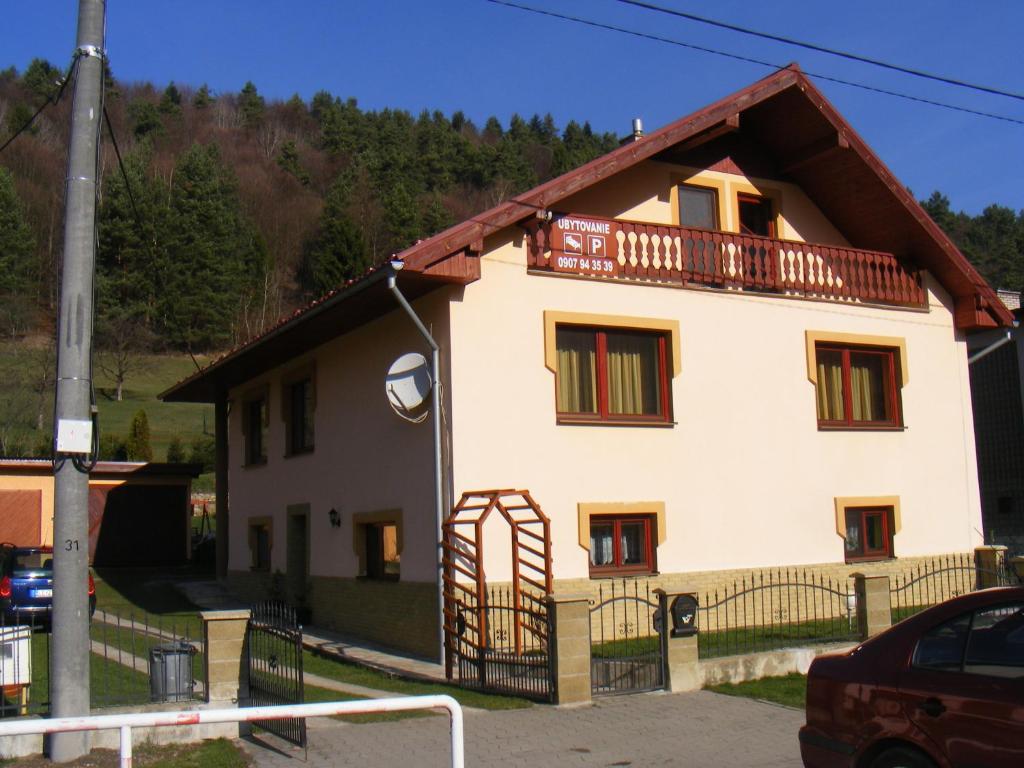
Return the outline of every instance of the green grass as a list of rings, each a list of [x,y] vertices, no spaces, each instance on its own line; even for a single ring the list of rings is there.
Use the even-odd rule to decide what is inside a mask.
[[[189,745],[143,746],[134,751],[134,765],[140,768],[245,768],[250,765],[249,759],[241,749],[227,739],[215,739]]]
[[[145,355],[139,357],[126,379],[121,403],[116,401],[114,383],[96,364],[94,372],[101,435],[127,436],[131,422],[137,411],[145,410],[149,422],[154,460],[165,461],[168,444],[175,435],[180,437],[187,454],[193,438],[214,432],[213,405],[182,403],[166,403],[157,399],[158,394],[197,371],[189,355]],[[31,382],[41,375],[42,346],[38,343],[5,341],[0,343],[0,423],[17,425],[15,431],[28,450],[47,441],[52,430],[53,397],[52,388],[45,393],[43,406],[44,430],[36,430],[34,420],[39,407],[38,398],[31,390]],[[212,474],[203,476],[193,484],[194,490],[213,490]],[[211,358],[205,356],[196,358],[204,366]]]
[[[745,627],[727,630],[709,631],[702,629],[698,635],[699,658],[708,658],[772,650],[792,646],[833,642],[858,642],[856,623],[851,630],[842,618],[834,622],[828,620],[810,621],[764,626]]]
[[[806,676],[794,673],[781,677],[774,677],[734,684],[723,684],[706,687],[707,689],[720,694],[745,697],[779,704],[800,709],[805,708],[806,696]]]
[[[531,707],[533,702],[515,697],[489,694],[463,689],[453,685],[404,680],[370,669],[305,650],[303,654],[304,672],[359,686],[411,696],[420,695],[449,695],[464,706],[492,710],[503,710]],[[345,695],[331,692],[334,696]]]
[[[431,716],[432,712],[425,710],[414,710],[405,712],[395,712],[373,713],[339,716],[332,716],[332,719],[358,724],[393,721],[419,717]],[[366,701],[366,697],[358,696],[306,684],[304,688],[305,703],[312,703],[328,701]]]

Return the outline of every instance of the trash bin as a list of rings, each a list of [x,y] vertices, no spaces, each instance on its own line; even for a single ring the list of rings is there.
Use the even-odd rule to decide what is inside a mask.
[[[192,658],[197,651],[195,647],[184,641],[152,647],[149,653],[151,702],[165,702],[186,701],[192,699],[193,679]]]

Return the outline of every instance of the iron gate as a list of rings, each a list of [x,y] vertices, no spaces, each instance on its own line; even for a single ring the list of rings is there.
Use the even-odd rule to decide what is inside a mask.
[[[246,631],[245,650],[250,706],[262,706],[304,703],[302,651],[302,632],[297,620],[295,609],[281,602],[264,602],[255,605],[252,609]],[[269,721],[254,721],[255,725],[302,748],[306,748],[306,726],[304,717]]]
[[[548,645],[550,630],[548,607],[541,599],[529,594],[520,595],[519,606],[513,599],[512,591],[507,589],[487,590],[482,604],[472,605],[462,600],[456,618],[456,630],[449,639],[459,685],[463,687],[523,697],[545,702],[553,701],[552,668]]]
[[[649,584],[645,583],[642,591],[639,582],[623,580],[618,584],[614,581],[600,585],[597,599],[591,602],[591,691],[594,696],[650,691],[663,688],[665,684],[664,661],[666,651],[664,632],[666,626],[659,601],[652,596]]]

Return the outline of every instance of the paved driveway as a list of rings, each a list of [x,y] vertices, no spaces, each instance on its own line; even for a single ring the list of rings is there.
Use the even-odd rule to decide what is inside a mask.
[[[530,709],[500,712],[470,711],[465,716],[466,768],[509,766],[541,768],[568,766],[681,766],[725,768],[801,768],[797,732],[805,717],[799,710],[701,691],[688,694],[660,693],[602,698],[594,706],[575,708],[536,706]],[[439,716],[372,724],[344,724],[319,718],[310,721],[308,764],[303,762],[303,751],[284,746],[277,750],[246,745],[260,768],[302,768],[317,766],[358,766],[362,768],[430,768],[450,765],[447,717]]]

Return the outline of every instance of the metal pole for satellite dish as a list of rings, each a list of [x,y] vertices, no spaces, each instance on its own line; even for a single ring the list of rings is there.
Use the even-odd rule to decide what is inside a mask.
[[[387,287],[393,294],[399,304],[412,321],[432,350],[431,361],[434,456],[435,512],[435,534],[437,591],[438,646],[440,663],[445,663],[444,642],[443,566],[442,527],[445,512],[443,494],[442,443],[440,399],[440,348],[424,324],[398,288],[396,274],[404,265],[400,260],[393,260],[388,266]]]

